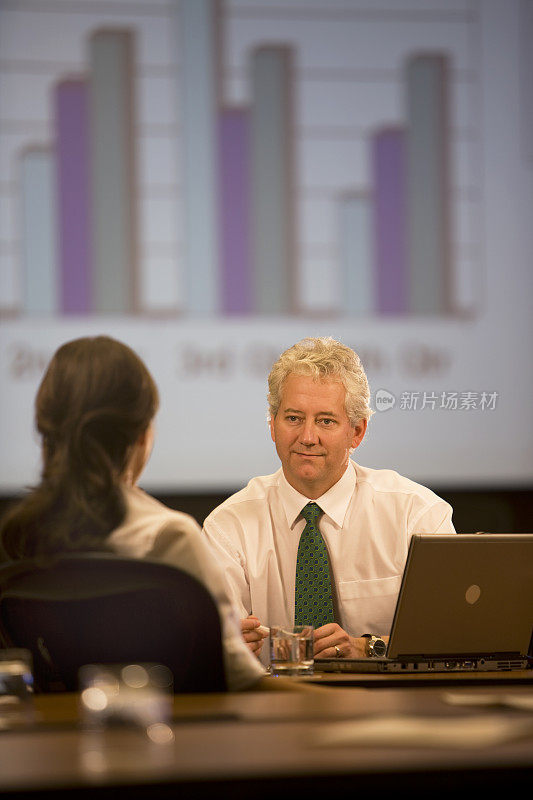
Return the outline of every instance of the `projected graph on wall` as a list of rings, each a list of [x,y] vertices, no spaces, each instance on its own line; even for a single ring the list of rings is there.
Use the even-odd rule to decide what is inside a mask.
[[[30,86],[41,113],[3,105],[9,133],[8,171],[0,185],[19,222],[20,239],[3,243],[4,263],[14,276],[2,308],[24,314],[73,315],[77,314],[278,315],[324,312],[336,315],[443,315],[475,311],[480,265],[476,201],[475,54],[471,46],[476,20],[472,13],[439,14],[402,14],[401,3],[377,16],[357,1],[337,10],[326,4],[287,3],[283,8],[262,4],[185,1],[121,4],[121,13],[86,12],[90,4],[64,3],[63,15],[75,32],[76,52],[45,32],[58,15],[41,7],[41,74],[37,80],[25,60],[12,56],[10,73],[14,86]],[[379,67],[368,47],[369,32],[380,47]]]

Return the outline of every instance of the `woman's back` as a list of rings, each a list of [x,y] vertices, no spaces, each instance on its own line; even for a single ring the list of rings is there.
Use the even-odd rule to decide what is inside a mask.
[[[264,671],[246,647],[226,592],[223,576],[201,536],[200,528],[193,518],[167,508],[138,488],[136,482],[149,457],[153,439],[152,421],[158,406],[158,393],[154,381],[141,359],[127,346],[111,338],[102,336],[75,340],[64,345],[54,355],[38,390],[35,407],[36,427],[41,436],[43,465],[40,483],[5,516],[0,525],[0,539],[5,557],[12,559],[77,551],[110,551],[125,556],[156,559],[186,571],[205,585],[215,600],[221,619],[227,683],[230,689],[241,689],[256,683]]]

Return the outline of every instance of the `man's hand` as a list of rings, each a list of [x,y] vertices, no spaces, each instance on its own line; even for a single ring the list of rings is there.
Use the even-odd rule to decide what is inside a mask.
[[[262,633],[256,629],[261,625],[259,619],[253,615],[250,615],[246,618],[241,620],[241,628],[244,639],[249,649],[258,657],[263,644],[263,641],[267,634]]]
[[[336,623],[329,623],[314,630],[314,658],[361,658],[366,656],[367,639],[363,637],[352,637]],[[386,641],[389,637],[383,637]]]

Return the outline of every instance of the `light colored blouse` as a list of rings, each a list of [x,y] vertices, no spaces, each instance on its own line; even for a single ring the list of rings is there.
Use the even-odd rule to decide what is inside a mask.
[[[170,509],[137,487],[124,487],[127,506],[127,512],[123,523],[110,534],[107,544],[119,555],[136,558],[150,558],[178,567],[200,581],[211,593],[220,612],[223,641],[224,661],[227,685],[230,690],[240,690],[250,687],[260,679],[265,673],[257,658],[251,654],[242,637],[238,612],[232,607],[221,572],[203,538],[198,523],[189,515]]]

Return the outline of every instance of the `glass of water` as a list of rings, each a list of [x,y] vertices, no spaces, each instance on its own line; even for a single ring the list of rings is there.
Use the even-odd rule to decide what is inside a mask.
[[[32,658],[30,651],[25,649],[9,648],[0,650],[0,730],[30,724],[34,721]]]
[[[129,724],[149,731],[151,725],[168,722],[172,718],[173,686],[173,676],[168,668],[160,664],[146,664],[93,664],[83,666],[79,672],[81,716],[85,726],[89,728],[103,728],[111,726]]]
[[[272,675],[308,675],[313,673],[314,666],[313,647],[313,625],[301,625],[290,627],[274,625],[270,627],[270,649],[271,671]]]

